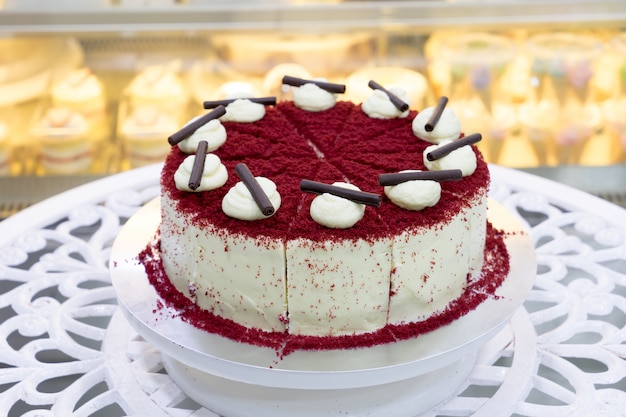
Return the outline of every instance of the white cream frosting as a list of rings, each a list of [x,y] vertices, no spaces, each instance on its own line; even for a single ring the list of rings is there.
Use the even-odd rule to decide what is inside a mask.
[[[58,135],[62,136],[83,133],[87,130],[87,122],[84,116],[79,113],[63,107],[49,108],[41,122],[42,135]]]
[[[226,113],[220,119],[223,121],[229,121],[249,123],[261,120],[265,114],[265,106],[261,104],[252,102],[251,100],[243,98],[244,99],[238,99],[226,106]]]
[[[426,155],[430,152],[451,141],[447,141],[436,145],[432,145],[426,148],[423,153],[423,160],[425,165],[429,171],[455,169],[460,169],[463,176],[469,176],[475,172],[477,165],[476,156],[470,145],[463,146],[460,148],[454,150],[445,156],[430,162]]]
[[[177,73],[179,65],[176,61],[165,65],[154,65],[147,67],[134,78],[128,87],[128,91],[130,95],[150,99],[158,99],[167,96],[179,96],[186,99],[186,92],[182,82]]]
[[[430,143],[437,144],[446,141],[454,140],[460,137],[461,129],[461,125],[459,120],[454,111],[445,107],[439,119],[432,131],[426,131],[425,126],[429,120],[435,108],[433,106],[420,111],[413,121],[412,125],[413,133],[418,137]]]
[[[178,127],[176,120],[166,113],[161,111],[156,106],[140,106],[135,109],[124,121],[121,128],[121,132],[124,137],[138,140],[145,139],[157,139],[161,142],[168,142],[163,140],[163,136],[175,131]]]
[[[97,98],[101,98],[103,102],[103,86],[96,76],[87,68],[80,68],[72,71],[64,78],[53,86],[51,91],[53,99],[65,102],[77,102]]]
[[[208,142],[207,152],[213,152],[226,142],[227,135],[226,130],[219,119],[213,119],[199,128],[190,136],[182,141],[178,145],[183,152],[190,154],[195,153],[199,142],[204,141]],[[197,117],[186,124],[188,125],[198,118]]]
[[[195,190],[189,189],[189,181],[195,161],[196,155],[188,155],[178,168],[174,176],[176,187],[180,190],[194,192],[209,191],[220,187],[224,185],[228,178],[227,168],[222,164],[220,158],[216,155],[211,153],[206,155],[203,171],[199,187]]]
[[[258,207],[246,185],[241,181],[229,190],[222,201],[222,209],[226,215],[237,219],[250,221],[263,219],[267,218]],[[281,203],[281,198],[275,183],[267,178],[263,177],[255,177],[257,181],[272,204],[274,208],[274,212],[278,211]]]
[[[391,101],[388,95],[383,91],[376,89],[372,93],[362,104],[362,110],[370,117],[380,119],[403,118],[408,116],[409,112],[408,110],[403,112],[396,107]],[[388,90],[406,103],[410,105],[410,100],[407,96],[405,90],[391,86]]]
[[[293,90],[293,98],[295,105],[299,108],[313,112],[317,112],[329,109],[335,106],[336,102],[336,94],[327,91],[312,83],[307,83]],[[316,81],[327,81],[324,79],[316,79]]]
[[[440,200],[441,194],[441,186],[439,182],[431,180],[413,180],[390,186],[385,186],[384,191],[388,198],[396,205],[407,210],[419,211],[427,207],[432,207]],[[415,172],[413,169],[400,172]]]
[[[328,193],[324,193],[315,197],[310,206],[310,215],[317,223],[330,228],[338,228],[343,229],[351,227],[363,217],[365,210],[365,205],[351,201],[345,198],[339,197]],[[336,182],[331,185],[359,191],[359,188],[351,184],[343,182]]]

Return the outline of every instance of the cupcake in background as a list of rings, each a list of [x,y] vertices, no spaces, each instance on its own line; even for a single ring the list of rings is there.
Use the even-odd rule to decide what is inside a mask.
[[[291,87],[283,84],[282,80],[285,75],[289,75],[295,77],[305,79],[313,79],[312,74],[305,68],[301,65],[294,63],[282,63],[271,68],[265,75],[262,82],[262,94],[266,96],[275,96],[279,101],[288,100],[293,100],[293,96]]]
[[[134,108],[120,121],[119,130],[119,136],[123,142],[126,156],[131,168],[135,168],[164,161],[171,147],[166,138],[171,134],[180,129],[180,122],[170,114],[154,106],[146,105]]]
[[[428,88],[426,78],[420,73],[411,69],[399,67],[375,67],[359,70],[349,75],[346,80],[346,98],[356,103],[362,103],[370,96],[372,91],[368,84],[371,79],[380,84],[387,89],[398,88],[404,91],[407,97],[410,101],[411,108],[421,110],[424,106]]]
[[[163,110],[177,113],[186,111],[189,101],[189,93],[180,75],[182,65],[180,61],[172,61],[166,64],[151,65],[145,68],[134,77],[126,88],[125,94],[132,108],[138,108],[144,106],[151,106],[159,108]]]
[[[81,67],[71,71],[52,85],[50,95],[52,108],[64,108],[82,114],[88,124],[89,134],[92,139],[97,141],[110,138],[111,130],[109,123],[107,108],[107,102],[104,85],[98,77],[87,67]]]
[[[87,67],[83,67],[72,70],[68,73],[51,87],[51,96],[52,102],[55,107],[64,107],[84,114],[89,116],[98,114],[104,112],[106,108],[106,99],[104,86],[97,76]]]
[[[0,120],[0,176],[9,176],[10,174],[11,153],[9,141],[9,130],[7,125]]]
[[[38,144],[40,164],[46,174],[73,174],[89,172],[92,168],[94,159],[94,145],[88,134],[88,123],[82,113],[63,107],[51,107],[45,111],[41,117],[37,119],[32,129],[32,134]]]

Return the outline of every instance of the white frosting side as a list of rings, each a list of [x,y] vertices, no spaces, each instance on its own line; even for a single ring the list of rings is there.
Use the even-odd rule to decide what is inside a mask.
[[[426,155],[433,150],[449,142],[445,142],[438,145],[432,145],[426,148],[423,153],[423,160],[425,165],[429,171],[455,169],[460,169],[463,176],[469,176],[475,172],[477,165],[476,156],[470,145],[466,145],[451,152],[443,157],[433,161],[429,161]]]
[[[418,137],[428,142],[435,144],[459,138],[461,131],[461,125],[459,120],[454,111],[446,107],[432,131],[426,131],[425,126],[429,120],[434,110],[434,107],[430,107],[420,111],[413,121],[412,125],[413,133]]]
[[[226,106],[226,113],[220,119],[223,121],[229,121],[249,123],[261,120],[265,114],[265,106],[261,104],[252,102],[248,99],[238,99]]]
[[[289,333],[299,335],[350,335],[371,332],[380,329],[386,324],[389,300],[390,277],[393,266],[391,255],[392,238],[382,238],[374,241],[361,239],[313,241],[306,239],[292,239],[287,241],[286,250],[288,286]]]
[[[246,326],[269,331],[285,331],[285,323],[281,318],[286,317],[286,292],[285,247],[281,240],[267,240],[259,246],[257,239],[244,237],[240,234],[216,232],[215,227],[199,227],[192,222],[177,209],[177,205],[166,193],[162,198],[163,220],[161,230],[163,265],[171,282],[182,292],[197,303],[202,308]]]
[[[405,182],[392,186],[385,186],[384,191],[388,198],[396,205],[407,210],[419,211],[427,207],[432,207],[440,200],[441,194],[441,186],[438,181],[426,180],[414,180]],[[410,170],[401,172],[412,172]]]
[[[190,136],[179,143],[178,145],[181,150],[186,153],[191,154],[196,152],[199,142],[204,141],[208,142],[207,152],[213,152],[226,142],[227,135],[226,130],[219,119],[213,119],[199,128]],[[189,124],[198,118],[196,117],[186,124]]]
[[[229,190],[222,201],[222,209],[226,215],[237,219],[250,221],[263,219],[267,218],[258,207],[246,185],[241,181]],[[277,190],[276,184],[272,181],[264,177],[256,177],[257,181],[271,202],[274,208],[274,212],[278,211],[281,203],[281,197]]]
[[[327,91],[312,83],[308,83],[296,88],[294,88],[293,97],[295,105],[299,108],[313,112],[317,112],[329,109],[335,106],[336,102],[336,94]],[[324,81],[326,80],[319,79],[319,81]]]
[[[409,110],[403,112],[398,109],[391,101],[386,93],[380,90],[373,90],[372,94],[362,103],[362,109],[369,117],[381,119],[402,118],[407,117],[409,113]],[[399,88],[392,87],[388,90],[410,105],[410,100],[407,96],[405,91]]]
[[[310,205],[310,215],[317,223],[330,228],[338,228],[343,229],[351,227],[363,217],[366,207],[362,204],[353,202],[347,199],[327,193],[316,196]],[[342,182],[336,182],[331,185],[359,191],[359,188],[351,184]]]
[[[207,191],[215,189],[224,185],[228,178],[227,168],[222,164],[220,158],[214,154],[207,154],[201,179],[200,185],[197,189],[193,190],[189,188],[189,181],[193,168],[196,156],[192,155],[187,156],[184,161],[180,165],[175,173],[174,178],[177,189],[185,191],[196,192]]]
[[[409,230],[395,237],[392,249],[394,267],[391,276],[391,290],[393,295],[390,299],[388,317],[389,323],[406,323],[424,320],[439,311],[443,311],[451,302],[462,294],[465,287],[470,269],[471,227],[468,209],[464,209],[443,226],[434,228],[422,228],[418,232]]]

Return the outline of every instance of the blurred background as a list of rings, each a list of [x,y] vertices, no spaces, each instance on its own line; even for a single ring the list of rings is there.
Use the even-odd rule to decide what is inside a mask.
[[[291,98],[279,83],[284,74],[307,78],[323,78],[348,85],[346,94],[339,99],[361,102],[370,91],[366,84],[371,78],[386,87],[400,86],[408,91],[413,110],[434,105],[440,95],[447,95],[466,132],[483,134],[480,147],[489,162],[536,173],[579,188],[624,206],[626,199],[626,2],[619,0],[455,0],[405,1],[151,0],[0,0],[0,219],[49,196],[93,179],[164,160],[169,147],[166,138],[192,117],[204,112],[201,101],[239,96],[276,95],[279,100]]]

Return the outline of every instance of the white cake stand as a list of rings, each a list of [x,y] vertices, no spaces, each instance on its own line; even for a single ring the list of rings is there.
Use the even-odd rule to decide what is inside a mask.
[[[117,293],[122,312],[138,333],[163,353],[163,363],[169,375],[186,394],[202,405],[226,417],[251,416],[266,417],[299,416],[350,416],[354,415],[411,417],[431,408],[452,394],[465,380],[473,368],[478,350],[504,326],[529,293],[535,279],[536,263],[533,243],[516,218],[495,201],[490,201],[488,217],[495,226],[507,232],[505,241],[511,257],[511,272],[493,297],[486,300],[475,310],[448,325],[420,337],[388,345],[359,349],[320,351],[298,351],[279,359],[273,349],[247,345],[200,330],[180,319],[176,313],[156,306],[165,304],[149,283],[142,265],[138,263],[137,256],[154,236],[160,221],[159,201],[155,199],[145,206],[127,222],[113,245],[111,256],[112,283]]]

